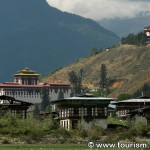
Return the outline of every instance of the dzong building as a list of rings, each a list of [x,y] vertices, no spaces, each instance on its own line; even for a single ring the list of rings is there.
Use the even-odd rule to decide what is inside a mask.
[[[0,95],[3,95],[13,97],[16,99],[17,99],[35,104],[40,104],[42,100],[41,97],[42,95],[41,90],[44,86],[45,87],[48,89],[48,93],[50,98],[50,100],[58,100],[58,96],[60,91],[63,91],[64,95],[64,98],[70,97],[71,90],[69,84],[61,83],[40,83],[39,81],[39,77],[40,75],[26,67],[25,69],[18,71],[19,72],[14,75],[14,82],[8,82],[0,83]]]

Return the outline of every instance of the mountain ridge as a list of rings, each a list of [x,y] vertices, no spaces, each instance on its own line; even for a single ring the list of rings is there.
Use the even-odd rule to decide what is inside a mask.
[[[42,74],[46,74],[51,70],[64,66],[80,58],[87,56],[91,47],[95,47],[100,48],[109,47],[119,42],[121,40],[117,35],[101,26],[93,20],[85,18],[72,14],[66,13],[52,7],[47,4],[46,0],[0,0],[0,22],[1,20],[0,29],[0,51],[2,55],[0,57],[0,68],[3,68],[0,74],[0,78],[1,82],[3,82],[12,79],[12,74],[21,69],[27,66],[33,69]]]

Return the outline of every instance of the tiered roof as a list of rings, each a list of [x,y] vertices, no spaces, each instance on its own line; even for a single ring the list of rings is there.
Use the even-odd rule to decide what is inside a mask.
[[[20,73],[16,74],[14,75],[16,76],[39,76],[39,74],[36,74],[35,71],[31,70],[27,67],[25,69],[18,71]]]

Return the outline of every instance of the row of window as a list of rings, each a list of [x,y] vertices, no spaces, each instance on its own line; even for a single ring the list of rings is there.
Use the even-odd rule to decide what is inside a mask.
[[[25,118],[26,116],[26,111],[24,110],[11,110],[11,114],[14,115],[18,115],[22,118]]]
[[[129,111],[130,110],[120,110],[122,111],[118,111],[118,115],[120,116],[124,115],[123,116],[127,114]]]
[[[96,108],[92,108],[88,107],[90,108],[71,108],[61,109],[59,113],[59,115],[61,118],[66,117],[79,117],[84,116],[82,117],[87,116],[107,116],[107,110],[106,106],[105,108],[100,108],[94,107]]]
[[[23,94],[22,95],[26,93],[31,94],[41,94],[41,91],[39,90],[26,90],[18,89],[14,90],[16,89],[10,90],[6,89],[5,91],[4,89],[4,94],[11,95],[12,93],[16,94],[15,93],[19,94]],[[56,89],[50,89],[49,91],[49,95],[51,93],[57,93],[57,95],[60,90]],[[68,90],[63,90],[63,93],[68,93]]]
[[[34,96],[38,95],[42,95],[42,93],[40,92],[36,92],[32,91],[28,92],[30,91],[13,91],[15,92],[11,91],[5,91],[4,90],[3,95],[36,95]],[[53,93],[47,93],[50,95],[57,94],[59,93],[55,93],[51,92]]]

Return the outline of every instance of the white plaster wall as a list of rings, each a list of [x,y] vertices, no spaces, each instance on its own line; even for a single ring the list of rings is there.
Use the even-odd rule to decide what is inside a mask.
[[[107,127],[107,119],[95,119],[89,122],[86,122],[83,118],[81,121],[81,126],[86,130],[90,130],[93,125],[102,127],[104,129],[108,128]]]
[[[41,94],[39,93],[40,94],[27,95],[27,92],[24,92],[26,93],[22,95],[16,94],[14,95],[10,94],[6,94],[4,90],[2,89],[1,88],[0,95],[4,95],[14,97],[16,99],[28,102],[35,103],[33,104],[37,103],[41,103],[42,99],[41,98]],[[57,100],[58,98],[58,96],[59,92],[55,93],[55,92],[54,88],[52,91],[49,91],[50,100]],[[64,98],[66,98],[70,97],[71,90],[69,89],[68,88],[68,92],[64,93]]]
[[[41,96],[35,96],[37,97],[33,96],[29,97],[31,96],[14,96],[16,99],[24,101],[29,102],[36,104],[37,103],[41,103],[41,100],[42,102]]]
[[[53,100],[58,100],[58,95],[60,90],[59,89],[57,93],[56,94],[54,89],[53,88],[52,92],[50,89],[49,96],[50,94],[50,99]],[[71,91],[69,88],[67,93],[66,91],[64,94],[64,98],[66,98],[70,97]]]

